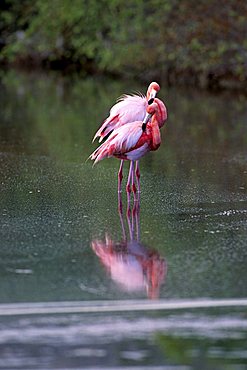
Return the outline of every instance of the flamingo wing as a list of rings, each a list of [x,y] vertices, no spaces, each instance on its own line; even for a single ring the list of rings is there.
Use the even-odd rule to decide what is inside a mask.
[[[131,122],[140,121],[144,119],[148,102],[145,96],[133,95],[123,95],[113,107],[111,108],[109,117],[106,119],[96,133],[94,137],[93,142],[98,136],[100,142],[112,131],[119,127]]]
[[[112,132],[106,141],[102,144],[91,154],[89,158],[93,160],[95,164],[101,160],[105,158],[110,158],[108,157],[116,156],[120,157],[124,155],[136,147],[137,144],[143,133],[142,128],[142,121],[137,121],[128,123],[123,126],[119,127]]]

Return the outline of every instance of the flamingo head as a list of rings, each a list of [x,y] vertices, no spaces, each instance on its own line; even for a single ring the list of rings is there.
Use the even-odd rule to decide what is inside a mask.
[[[159,128],[161,128],[164,124],[167,119],[167,110],[165,104],[160,99],[156,98],[151,98],[148,105],[146,109],[146,115],[144,118],[142,126],[142,130],[145,131],[147,123],[151,121],[152,122],[158,123]]]
[[[150,119],[152,116],[152,121],[155,120],[158,124],[160,128],[162,127],[167,119],[167,110],[164,103],[159,99],[157,98],[155,98],[153,102],[146,108],[147,114],[148,112]]]
[[[167,119],[167,110],[165,105],[161,99],[155,98],[154,100],[154,104],[156,104],[156,109],[153,115],[153,119],[156,119],[160,128],[162,127]]]
[[[147,90],[147,100],[149,101],[150,99],[154,99],[157,93],[159,92],[160,88],[159,84],[156,82],[151,82]]]
[[[149,102],[149,104],[146,109],[146,115],[142,123],[142,130],[145,131],[147,123],[151,120],[152,116],[158,111],[158,106],[156,102],[155,103],[153,98],[152,97],[152,101]]]
[[[150,116],[152,116],[156,113],[158,112],[158,104],[154,101],[149,105],[147,106],[146,111]]]

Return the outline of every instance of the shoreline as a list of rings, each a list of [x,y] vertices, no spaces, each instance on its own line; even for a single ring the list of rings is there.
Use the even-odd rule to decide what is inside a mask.
[[[175,68],[168,71],[164,67],[163,70],[137,71],[114,72],[101,70],[95,65],[91,63],[83,65],[78,63],[74,63],[70,61],[59,60],[52,62],[43,60],[39,60],[28,57],[28,58],[9,63],[5,62],[0,64],[0,70],[19,70],[25,72],[35,71],[40,72],[57,72],[62,74],[60,75],[67,75],[77,74],[81,76],[106,76],[118,79],[132,78],[136,78],[143,83],[148,83],[152,80],[158,80],[170,87],[184,87],[200,89],[200,90],[217,92],[224,91],[235,91],[243,93],[247,93],[247,77],[241,80],[230,71],[227,73],[222,73],[203,72],[190,69],[180,71]]]

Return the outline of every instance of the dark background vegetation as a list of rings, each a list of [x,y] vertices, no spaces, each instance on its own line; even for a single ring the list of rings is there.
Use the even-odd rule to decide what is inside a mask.
[[[45,67],[69,71],[74,70],[86,73],[109,73],[125,77],[134,76],[144,81],[155,78],[165,80],[170,84],[187,84],[205,87],[235,87],[246,88],[247,66],[247,2],[243,0],[152,0],[148,1],[140,0],[67,0],[1,0],[0,5],[0,53],[1,63],[8,65],[12,64],[26,66]]]

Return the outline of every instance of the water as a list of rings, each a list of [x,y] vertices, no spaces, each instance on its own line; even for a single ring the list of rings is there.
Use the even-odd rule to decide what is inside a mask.
[[[140,212],[125,215],[126,197],[123,193],[124,212],[121,219],[118,213],[116,175],[119,163],[116,159],[105,160],[94,167],[86,159],[97,145],[90,143],[94,133],[116,98],[123,93],[136,90],[145,91],[145,87],[134,81],[115,81],[104,78],[71,78],[52,75],[25,74],[10,72],[2,74],[0,88],[0,199],[1,203],[0,256],[0,369],[80,369],[84,368],[151,369],[247,369],[246,327],[247,193],[247,113],[245,96],[227,93],[212,95],[191,90],[162,89],[160,95],[168,106],[169,120],[163,132],[163,143],[158,151],[141,159],[141,188]]]

